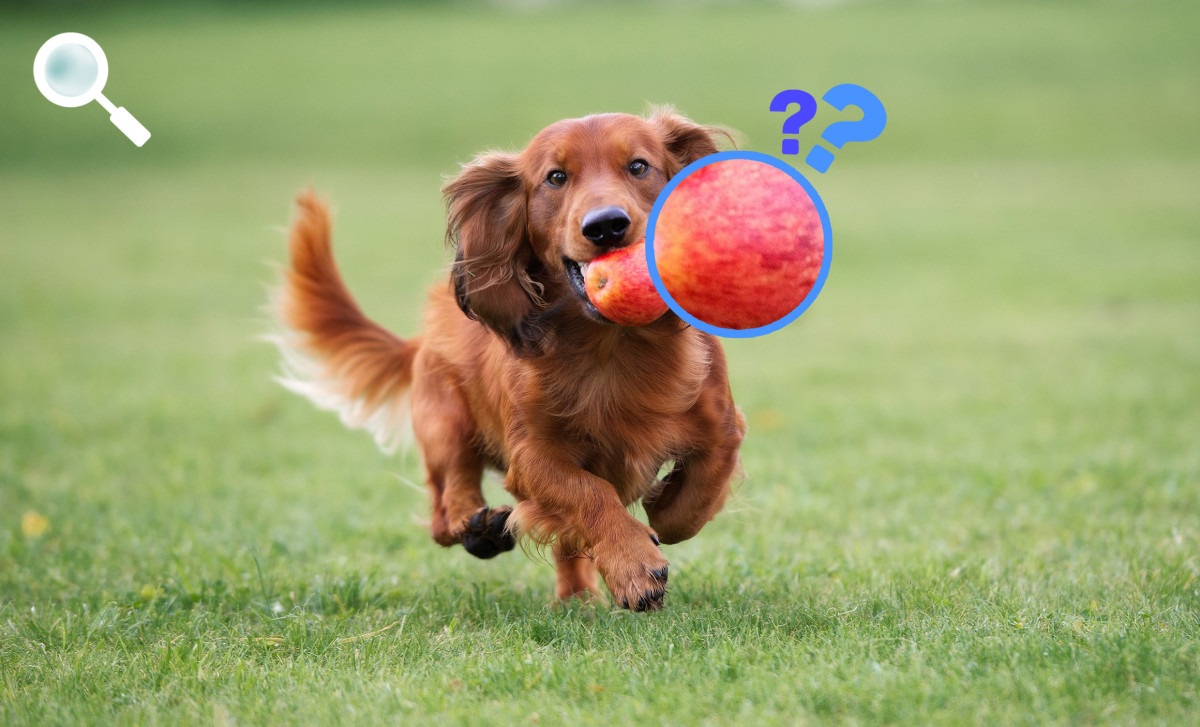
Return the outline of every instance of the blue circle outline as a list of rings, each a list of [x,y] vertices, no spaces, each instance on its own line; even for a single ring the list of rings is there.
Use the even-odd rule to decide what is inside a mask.
[[[792,166],[774,156],[754,151],[738,150],[719,152],[706,156],[686,166],[669,181],[656,199],[647,221],[645,252],[650,276],[657,291],[667,305],[682,319],[694,327],[713,335],[732,338],[750,338],[768,334],[781,329],[794,321],[810,307],[822,290],[830,269],[832,257],[832,232],[829,216],[823,201],[810,182]],[[685,179],[697,170],[714,163],[734,159],[742,159],[766,163],[786,173],[800,184],[808,194],[818,212],[822,226],[824,245],[821,269],[812,288],[801,303],[787,315],[769,324],[749,329],[722,328],[708,323],[692,315],[672,297],[662,280],[657,267],[654,249],[654,236],[659,214],[671,192]]]

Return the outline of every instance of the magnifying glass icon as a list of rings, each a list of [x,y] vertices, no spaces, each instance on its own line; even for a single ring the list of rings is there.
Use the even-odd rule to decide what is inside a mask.
[[[108,63],[104,52],[94,40],[80,33],[69,32],[56,35],[43,44],[35,57],[33,71],[37,87],[48,100],[62,107],[78,107],[95,100],[109,112],[111,122],[140,148],[150,137],[150,132],[123,107],[116,107],[101,92],[108,78]]]

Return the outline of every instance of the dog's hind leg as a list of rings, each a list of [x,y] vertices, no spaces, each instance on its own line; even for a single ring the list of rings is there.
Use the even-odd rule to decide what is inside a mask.
[[[417,370],[412,390],[413,431],[423,453],[431,502],[432,516],[430,526],[433,539],[444,547],[461,543],[468,552],[480,558],[491,558],[514,547],[515,541],[506,528],[510,507],[488,508],[482,494],[481,483],[484,463],[473,418],[446,366],[431,356],[418,357]]]
[[[597,569],[593,559],[588,555],[558,539],[554,544],[553,551],[557,571],[556,596],[563,602],[575,597],[587,600],[600,595],[598,586]]]

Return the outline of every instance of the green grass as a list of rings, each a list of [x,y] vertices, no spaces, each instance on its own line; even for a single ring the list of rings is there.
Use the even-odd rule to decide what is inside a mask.
[[[636,5],[505,10],[493,7],[239,8],[5,11],[0,17],[0,476],[0,724],[540,723],[545,724],[1192,724],[1200,707],[1200,152],[1199,9],[1183,3],[902,3],[821,7]],[[670,101],[695,118],[740,128],[754,150],[775,151],[783,116],[766,111],[771,96],[790,86],[820,92],[839,82],[860,82],[884,99],[891,119],[881,139],[841,149],[828,175],[810,174],[828,204],[835,232],[834,268],[818,304],[784,333],[727,344],[733,387],[752,424],[744,449],[745,481],[724,513],[691,542],[667,548],[673,574],[666,611],[642,616],[592,607],[552,608],[552,568],[517,552],[487,563],[433,545],[420,523],[426,508],[416,454],[384,459],[369,440],[276,386],[259,311],[294,193],[310,183],[335,200],[340,261],[367,311],[402,333],[416,330],[422,297],[443,264],[440,180],[481,147],[520,145],[556,118]],[[155,134],[136,150],[94,108],[58,109],[39,97],[27,70],[43,39],[68,28],[93,34],[109,52],[109,94]],[[805,149],[837,115],[826,109],[800,135]],[[22,533],[26,513],[44,515],[50,528],[39,536]]]

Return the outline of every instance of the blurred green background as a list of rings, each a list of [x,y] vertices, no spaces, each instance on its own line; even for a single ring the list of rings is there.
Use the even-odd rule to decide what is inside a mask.
[[[1197,708],[1200,453],[1200,5],[1181,2],[660,3],[32,5],[0,9],[0,635],[0,723],[386,721],[417,716],[449,723],[651,719],[657,722],[1185,723]],[[552,569],[517,553],[485,564],[428,542],[416,454],[385,460],[370,441],[272,383],[277,357],[258,337],[293,195],[310,184],[334,202],[339,263],[367,313],[403,334],[415,331],[425,287],[438,281],[445,261],[440,184],[479,149],[516,148],[556,119],[669,103],[696,120],[741,130],[749,148],[777,154],[785,115],[767,111],[772,96],[789,87],[820,93],[844,81],[868,87],[886,103],[890,122],[880,139],[842,148],[827,175],[805,170],[826,201],[834,229],[834,267],[818,303],[783,333],[727,344],[734,394],[749,416],[744,483],[725,512],[696,539],[673,548],[668,611],[645,618],[585,609],[550,610]],[[62,109],[40,97],[29,72],[40,43],[66,29],[91,34],[109,55],[107,94],[154,134],[139,150],[110,125],[99,105]],[[798,137],[805,152],[840,114],[825,105]]]

